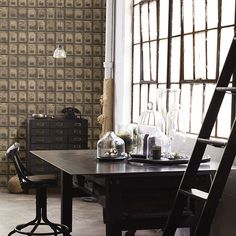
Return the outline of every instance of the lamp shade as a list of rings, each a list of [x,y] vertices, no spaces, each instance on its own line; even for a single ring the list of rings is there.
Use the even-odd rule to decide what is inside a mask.
[[[66,58],[66,53],[62,45],[58,45],[58,46],[55,50],[53,54],[53,57],[56,58]]]

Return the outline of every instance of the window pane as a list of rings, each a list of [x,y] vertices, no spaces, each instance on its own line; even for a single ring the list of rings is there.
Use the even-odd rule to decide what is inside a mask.
[[[222,19],[221,24],[222,26],[227,25],[234,24],[235,10],[235,0],[226,0],[228,1],[223,0],[222,3]]]
[[[150,10],[149,17],[151,21],[150,26],[150,39],[152,40],[157,38],[157,16],[156,1],[152,1],[151,3],[150,1],[149,12]]]
[[[133,82],[135,83],[140,81],[140,45],[135,45],[133,48],[134,52],[133,50]]]
[[[215,88],[215,84],[206,84],[205,86],[204,103],[204,113],[203,117],[204,117],[208,109],[210,101],[211,101]]]
[[[191,32],[193,29],[193,14],[192,9],[193,9],[192,5],[192,1],[190,0],[184,0],[183,2],[183,6],[184,22],[184,33]]]
[[[188,84],[183,84],[181,88],[181,98],[180,103],[181,115],[179,119],[179,127],[180,131],[185,131],[189,132],[190,114],[190,97],[191,97],[190,90],[190,85]],[[185,99],[188,98],[189,98],[189,99]]]
[[[205,34],[203,33],[199,33],[195,35],[195,79],[205,79],[206,77],[206,61],[205,38]]]
[[[230,131],[231,123],[231,115],[230,117],[231,111],[231,99],[232,95],[226,94],[223,102],[219,112],[218,118],[217,135],[217,136],[222,137],[228,137]],[[229,115],[226,115],[227,114]]]
[[[172,38],[172,42],[171,59],[171,82],[179,82],[180,68],[180,37],[176,38]]]
[[[133,104],[133,122],[137,122],[139,117],[139,104],[140,88],[139,90],[140,86],[138,85],[134,85],[133,88],[133,102],[132,100]]]
[[[196,85],[193,85],[192,94],[191,113],[191,132],[194,133],[199,133],[201,127],[202,121],[202,113],[203,95],[203,88],[202,84],[198,85],[194,84]]]
[[[149,31],[148,27],[149,23],[148,14],[148,5],[147,3],[142,5],[141,6],[141,17],[142,33],[143,41],[147,41],[149,38]]]
[[[173,13],[172,28],[172,35],[179,35],[181,30],[180,24],[181,22],[181,15],[180,8],[181,10],[180,0],[176,0],[174,1],[173,2],[173,11],[172,15]]]
[[[218,21],[218,1],[214,0],[208,0],[207,3],[207,20],[208,28],[210,28],[217,27]]]
[[[134,7],[134,26],[133,26],[134,28],[133,33],[134,43],[139,43],[140,41],[140,16],[139,18],[140,14],[139,9],[140,6],[138,5]]]
[[[156,64],[157,54],[157,50],[156,45],[157,47],[157,42],[155,41],[153,42],[151,42],[151,79],[154,81],[156,81],[157,74],[156,73]]]
[[[159,43],[159,57],[158,74],[158,82],[166,82],[167,74],[167,40],[161,40]]]
[[[205,29],[205,0],[194,0],[194,11],[195,15],[194,13],[195,27],[195,31],[196,31],[200,30]]]
[[[144,84],[141,86],[141,100],[140,98],[141,102],[141,113],[146,110],[147,110],[148,96],[148,85]]]
[[[205,118],[205,115],[209,107],[210,101],[211,103],[212,96],[214,92],[215,88],[215,84],[206,84],[205,87],[204,100],[205,98],[204,102],[204,106],[203,119]],[[212,130],[211,136],[215,136],[215,131],[216,127],[215,124]]]
[[[217,53],[217,30],[210,30],[212,31],[208,31],[207,36],[207,72],[207,79],[217,79],[216,76],[216,71]]]
[[[157,97],[157,85],[155,84],[151,84],[149,90],[149,102],[152,102],[153,103],[153,107],[156,108],[157,99],[156,95]]]
[[[143,46],[143,65],[144,77],[144,81],[150,81],[150,54],[149,43],[144,43]]]
[[[134,0],[134,4],[136,4],[140,2],[142,0]]]
[[[168,17],[169,19],[168,15],[169,1],[165,0],[160,0],[160,26],[159,24],[160,29],[159,36],[160,38],[164,38],[168,36]]]
[[[192,80],[193,78],[193,37],[192,35],[188,35],[184,37],[184,79],[187,80]]]
[[[221,37],[220,54],[220,71],[221,71],[227,55],[228,51],[234,35],[234,32],[233,27],[229,27],[231,28],[226,28],[222,29],[221,33]]]

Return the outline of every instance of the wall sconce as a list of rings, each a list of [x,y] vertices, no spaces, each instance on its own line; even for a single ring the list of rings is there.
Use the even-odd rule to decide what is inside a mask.
[[[57,48],[55,50],[53,54],[53,57],[56,58],[66,58],[66,53],[62,45],[59,44]]]
[[[56,58],[66,58],[66,51],[64,49],[63,45],[59,43],[59,44],[55,50],[53,54],[53,57]],[[60,10],[58,15],[62,17],[60,18],[63,18],[62,13],[62,2],[60,2]],[[58,41],[62,41],[62,40],[61,33],[62,35],[61,31],[59,31],[59,39],[61,39],[61,40]],[[60,30],[62,29],[62,26],[60,22]]]

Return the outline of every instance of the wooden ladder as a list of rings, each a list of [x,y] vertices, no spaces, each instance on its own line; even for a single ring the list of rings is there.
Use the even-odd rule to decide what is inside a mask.
[[[224,65],[216,86],[214,93],[207,112],[193,150],[190,161],[185,172],[177,192],[173,207],[167,221],[164,231],[163,236],[173,236],[179,224],[186,200],[190,198],[191,199],[202,201],[202,206],[200,210],[200,214],[197,220],[196,225],[193,230],[193,236],[205,236],[209,235],[210,227],[215,214],[218,203],[221,197],[236,154],[236,121],[234,120],[229,137],[227,142],[222,142],[211,140],[210,136],[226,92],[229,93],[236,94],[236,87],[229,87],[230,79],[236,69],[236,34],[235,34]],[[211,185],[209,192],[205,192],[193,188],[200,164],[204,154],[207,145],[210,145],[218,147],[223,147],[224,149],[220,163]]]

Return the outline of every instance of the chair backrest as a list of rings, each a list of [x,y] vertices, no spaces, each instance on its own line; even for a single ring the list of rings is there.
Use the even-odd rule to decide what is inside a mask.
[[[16,142],[10,146],[7,150],[5,155],[6,155],[7,158],[14,162],[15,168],[21,184],[23,188],[24,186],[25,188],[24,184],[28,182],[30,182],[29,181],[27,177],[28,176],[32,174],[25,168],[20,159],[19,154],[19,150],[20,144]]]

